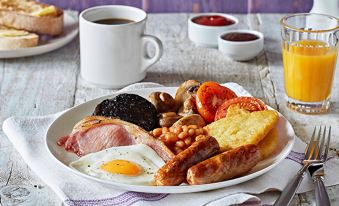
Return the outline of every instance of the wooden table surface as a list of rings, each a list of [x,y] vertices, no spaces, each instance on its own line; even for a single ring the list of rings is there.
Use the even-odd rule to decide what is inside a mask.
[[[298,137],[305,141],[309,138],[313,126],[321,124],[331,125],[334,130],[331,145],[331,152],[334,156],[339,154],[339,114],[339,80],[337,74],[334,83],[331,110],[328,114],[316,115],[304,115],[291,111],[286,107],[284,98],[283,77],[280,42],[280,30],[278,21],[283,14],[264,14],[236,15],[240,20],[240,27],[256,29],[264,33],[265,37],[265,51],[252,61],[246,62],[235,62],[225,57],[216,49],[196,47],[188,38],[187,31],[187,20],[191,14],[150,14],[147,25],[147,33],[158,36],[162,40],[164,47],[164,53],[160,61],[151,67],[145,80],[159,83],[169,86],[177,86],[186,79],[195,79],[200,81],[211,80],[221,82],[235,82],[241,85],[253,94],[281,112],[292,124]],[[0,60],[0,125],[7,118],[14,115],[44,115],[61,111],[102,95],[111,94],[113,90],[94,88],[84,83],[79,76],[79,40],[75,39],[72,43],[59,50],[39,56],[15,59]],[[60,201],[50,188],[31,171],[11,144],[0,128],[0,189],[5,186],[11,185],[19,187],[24,186],[35,195],[32,205],[62,205]],[[314,196],[312,191],[295,197],[292,205],[314,205]],[[339,186],[328,187],[328,192],[333,205],[339,205]],[[0,203],[4,205],[8,205],[4,198]],[[18,196],[23,190],[17,190]]]

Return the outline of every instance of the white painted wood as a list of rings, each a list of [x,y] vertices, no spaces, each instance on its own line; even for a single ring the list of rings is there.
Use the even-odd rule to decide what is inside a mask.
[[[283,113],[293,124],[297,134],[302,139],[306,141],[314,124],[325,123],[338,126],[339,98],[338,92],[339,82],[335,80],[332,110],[331,114],[311,116],[299,114],[288,110],[285,105],[284,98],[280,43],[280,33],[278,21],[282,15],[261,14],[241,15],[236,15],[240,20],[240,28],[251,28],[261,31],[265,34],[265,51],[252,61],[246,62],[235,62],[222,55],[217,49],[196,47],[187,37],[187,22],[190,14],[150,14],[148,20],[146,33],[158,36],[164,44],[164,54],[160,61],[151,67],[144,81],[150,81],[160,83],[169,86],[176,86],[187,79],[196,79],[201,81],[210,80],[222,82],[232,81],[241,84],[254,95],[260,98]],[[53,113],[103,95],[110,94],[115,90],[100,89],[92,87],[84,82],[79,75],[79,43],[77,39],[69,45],[57,51],[44,55],[22,59],[4,60],[0,61],[0,125],[6,117],[13,115],[40,115]],[[26,186],[36,195],[33,199],[33,205],[61,205],[60,201],[55,195],[28,167],[14,149],[0,129],[0,189],[6,185]],[[314,196],[312,192],[296,196],[292,205],[314,205]],[[333,205],[339,205],[339,186],[329,187],[329,193]],[[339,151],[338,127],[336,126],[331,147]]]

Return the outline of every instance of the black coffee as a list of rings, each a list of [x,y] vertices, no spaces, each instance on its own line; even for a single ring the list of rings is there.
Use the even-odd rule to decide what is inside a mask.
[[[109,19],[103,19],[95,21],[93,22],[95,23],[109,25],[115,25],[126,24],[134,22],[134,21],[127,19],[111,18]]]

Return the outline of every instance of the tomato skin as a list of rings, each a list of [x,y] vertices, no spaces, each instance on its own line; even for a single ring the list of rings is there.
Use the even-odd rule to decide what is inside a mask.
[[[241,105],[240,106],[240,107],[247,110],[251,112],[265,110],[267,110],[267,107],[264,102],[263,102],[259,99],[252,97],[239,97],[235,98],[227,100],[217,109],[215,117],[215,121],[216,121],[225,117],[226,117],[228,108],[232,105],[235,104]]]
[[[226,87],[222,86],[215,82],[213,82],[209,81],[211,82],[206,82],[202,84],[199,88],[197,92],[197,96],[196,101],[198,111],[201,116],[208,122],[213,122],[214,120],[215,114],[220,105],[226,100],[231,99],[237,97],[237,96],[233,91]]]

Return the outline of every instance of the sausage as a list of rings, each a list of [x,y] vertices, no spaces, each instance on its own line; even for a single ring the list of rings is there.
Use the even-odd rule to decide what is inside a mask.
[[[201,135],[193,144],[170,160],[162,167],[156,172],[155,177],[155,181],[156,185],[161,186],[170,186],[179,185],[186,180],[186,175],[188,168],[208,158],[213,156],[218,153],[220,149],[218,143],[216,139],[210,136],[205,136]]]
[[[211,158],[197,164],[188,169],[187,174],[187,182],[192,185],[205,184],[222,181],[241,176],[249,172],[261,159],[260,151],[258,150],[256,145],[250,144],[248,145],[244,145],[217,155]]]

